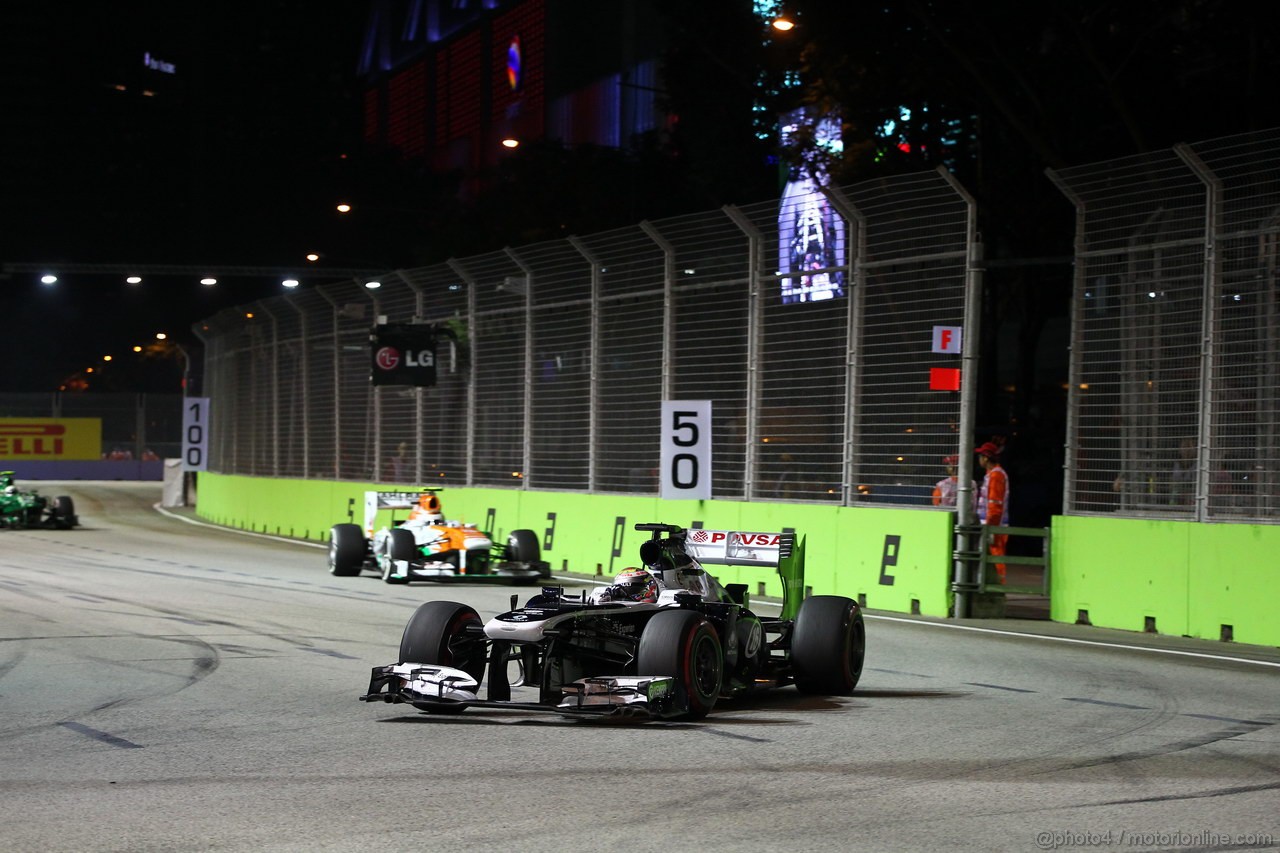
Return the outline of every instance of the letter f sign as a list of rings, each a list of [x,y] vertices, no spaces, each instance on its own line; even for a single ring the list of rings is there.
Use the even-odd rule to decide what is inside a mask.
[[[962,327],[954,326],[933,326],[932,352],[942,354],[961,354]]]

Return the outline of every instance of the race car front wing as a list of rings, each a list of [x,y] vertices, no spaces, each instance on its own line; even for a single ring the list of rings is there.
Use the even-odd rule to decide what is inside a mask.
[[[626,716],[660,718],[676,716],[687,712],[687,705],[673,678],[664,676],[602,676],[583,678],[561,687],[562,699],[557,705],[479,698],[479,683],[464,671],[444,666],[412,663],[373,667],[368,693],[359,697],[360,701],[410,704],[422,711],[441,713],[455,713],[470,707],[555,713],[573,717],[607,717]]]

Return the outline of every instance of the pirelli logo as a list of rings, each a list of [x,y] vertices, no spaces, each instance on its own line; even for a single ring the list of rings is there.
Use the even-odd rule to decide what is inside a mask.
[[[101,458],[101,420],[96,418],[0,418],[0,460],[76,460],[97,459]]]

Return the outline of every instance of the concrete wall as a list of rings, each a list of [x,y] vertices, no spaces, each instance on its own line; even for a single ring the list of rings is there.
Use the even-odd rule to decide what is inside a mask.
[[[814,592],[862,597],[868,607],[946,617],[949,608],[950,514],[909,510],[714,501],[672,502],[653,497],[575,494],[494,489],[445,489],[441,494],[446,517],[474,523],[504,539],[513,528],[532,528],[543,542],[544,556],[556,570],[608,576],[638,561],[638,548],[647,536],[633,529],[636,522],[662,522],[689,526],[698,521],[703,527],[774,532],[791,529],[806,537],[806,583]],[[333,523],[360,520],[366,488],[400,489],[404,487],[345,482],[259,478],[201,473],[197,514],[220,525],[324,542]],[[782,595],[776,573],[755,568],[728,567],[717,573],[723,582],[746,582],[753,594]]]
[[[1222,640],[1225,625],[1236,642],[1280,646],[1280,620],[1273,614],[1280,597],[1280,526],[1083,517],[1057,517],[1053,520],[1052,539],[1051,617],[1054,621],[1075,622],[1085,610],[1090,624],[1136,631],[1146,630],[1151,619],[1157,633]]]
[[[512,528],[533,528],[543,542],[544,556],[556,570],[607,576],[634,562],[644,536],[632,528],[639,521],[769,532],[792,528],[806,537],[806,584],[817,594],[839,594],[862,599],[869,608],[942,617],[949,615],[951,562],[951,514],[926,510],[716,501],[674,502],[648,497],[462,488],[441,491],[446,516],[481,525],[503,539]],[[1225,625],[1236,642],[1280,647],[1280,622],[1271,612],[1280,597],[1280,526],[1153,521],[1113,518],[1055,517],[1052,532],[1051,619],[1075,623],[1083,609],[1092,625],[1142,632],[1151,618],[1157,633],[1221,640]],[[333,523],[361,520],[364,490],[403,488],[360,483],[260,478],[202,473],[197,514],[220,525],[324,542]],[[776,575],[761,569],[730,568],[717,573],[723,581],[747,583],[752,594],[781,595]]]

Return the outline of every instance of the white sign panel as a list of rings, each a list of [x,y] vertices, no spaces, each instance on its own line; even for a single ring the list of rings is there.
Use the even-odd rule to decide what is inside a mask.
[[[962,327],[956,326],[933,326],[932,352],[942,354],[961,354]]]
[[[184,397],[183,420],[182,471],[204,471],[208,469],[209,398],[205,397]]]
[[[711,473],[712,456],[711,433],[711,400],[694,401],[662,401],[661,467],[661,495],[663,499],[711,499]]]

